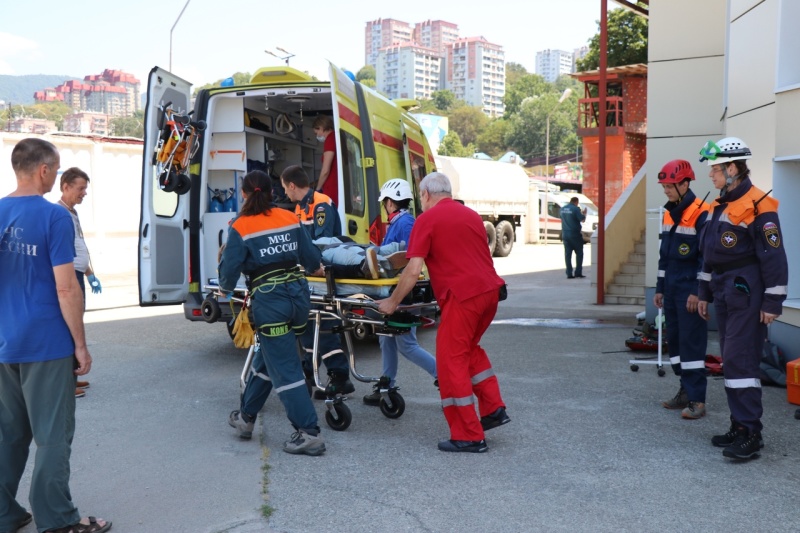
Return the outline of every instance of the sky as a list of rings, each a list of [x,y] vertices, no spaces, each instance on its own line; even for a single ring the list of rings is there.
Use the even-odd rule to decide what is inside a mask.
[[[284,64],[282,60],[264,53],[268,49],[280,55],[279,47],[294,55],[288,65],[328,80],[328,61],[357,73],[364,64],[364,23],[380,18],[392,18],[413,24],[429,19],[457,23],[461,37],[483,36],[487,41],[503,46],[506,62],[520,63],[530,72],[534,72],[536,52],[547,48],[571,51],[583,45],[596,33],[601,0],[492,0],[480,3],[474,0],[405,0],[396,3],[359,0],[305,0],[285,2],[250,0],[134,0],[125,2],[104,0],[40,0],[36,2],[5,2],[0,17],[0,74],[61,74],[80,78],[109,69],[119,69],[137,76],[144,92],[150,70],[156,65],[170,71],[195,85],[207,84],[239,72],[253,73],[260,67]],[[611,1],[609,9],[618,7]]]

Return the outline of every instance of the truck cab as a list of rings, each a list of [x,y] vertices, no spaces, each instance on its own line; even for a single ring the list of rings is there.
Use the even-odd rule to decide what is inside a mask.
[[[380,242],[386,221],[377,197],[382,184],[393,178],[407,179],[418,199],[418,182],[434,168],[433,156],[419,124],[407,111],[416,101],[391,101],[355,81],[352,75],[330,64],[330,81],[321,81],[290,67],[271,67],[259,69],[248,83],[200,90],[192,102],[190,83],[156,66],[149,74],[146,109],[139,245],[139,300],[141,306],[183,304],[186,319],[203,321],[202,302],[217,277],[218,252],[227,239],[228,227],[241,205],[241,180],[248,171],[262,170],[272,175],[277,206],[294,210],[293,204],[279,197],[281,172],[290,165],[301,164],[313,182],[317,179],[321,166],[322,144],[317,141],[311,125],[317,116],[330,115],[334,124],[339,204],[337,208],[344,234],[359,243]],[[175,112],[190,113],[193,121],[205,120],[206,126],[187,171],[191,185],[184,190],[166,192],[156,174],[154,151],[159,139],[161,107],[169,103]],[[223,319],[231,313],[223,308]]]

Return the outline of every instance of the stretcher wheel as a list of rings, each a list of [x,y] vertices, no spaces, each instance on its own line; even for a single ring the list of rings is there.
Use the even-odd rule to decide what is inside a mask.
[[[659,377],[664,377],[666,373],[664,369],[659,367],[657,372]]]
[[[326,421],[330,428],[336,431],[344,431],[349,427],[352,421],[352,414],[349,408],[342,403],[332,403],[333,413],[330,408],[326,411],[325,417]]]
[[[209,296],[204,299],[201,305],[201,310],[202,316],[205,321],[209,323],[214,323],[220,318],[221,314],[221,309],[218,302],[215,298]]]
[[[369,335],[368,329],[366,324],[359,323],[354,326],[352,332],[353,337],[357,340],[362,341],[366,339]]]
[[[182,195],[188,193],[191,189],[192,183],[190,177],[184,174],[177,174],[177,178],[178,182],[174,190],[177,195]]]
[[[636,372],[639,370],[639,366],[636,364],[631,364],[630,366],[630,370],[634,372]]]
[[[388,418],[393,419],[399,418],[404,413],[405,407],[405,403],[403,397],[398,393],[394,391],[387,392],[389,402],[393,405],[390,406],[384,398],[382,397],[379,404],[382,414]]]

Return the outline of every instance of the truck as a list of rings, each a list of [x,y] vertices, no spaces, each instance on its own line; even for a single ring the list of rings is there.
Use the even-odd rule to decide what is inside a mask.
[[[516,229],[521,227],[522,222],[528,211],[529,177],[518,164],[469,158],[442,156],[434,156],[436,169],[449,176],[452,186],[454,199],[460,201],[478,213],[484,222],[489,250],[495,257],[506,257],[511,253],[516,237]]]
[[[183,305],[185,319],[210,322],[205,301],[217,276],[218,254],[227,237],[229,223],[237,216],[242,177],[254,168],[269,173],[278,184],[281,171],[289,165],[301,164],[313,181],[318,177],[323,147],[315,138],[311,123],[321,114],[332,117],[337,148],[336,159],[340,203],[337,207],[344,234],[357,243],[381,242],[387,220],[377,199],[381,186],[391,178],[407,179],[417,200],[411,211],[420,214],[418,182],[434,168],[433,155],[419,123],[407,111],[418,103],[412,100],[390,100],[359,83],[351,74],[330,64],[330,81],[321,81],[288,66],[259,68],[247,84],[232,84],[200,90],[192,102],[191,83],[156,66],[149,74],[145,119],[144,157],[141,186],[141,218],[139,226],[139,301],[141,306]],[[205,125],[181,183],[177,188],[165,187],[158,171],[157,148],[162,138],[163,114],[166,107]],[[234,310],[221,305],[221,314],[213,319],[231,324]]]

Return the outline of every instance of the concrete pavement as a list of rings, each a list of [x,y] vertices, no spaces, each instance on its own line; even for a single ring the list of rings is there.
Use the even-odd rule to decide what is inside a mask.
[[[82,511],[114,520],[114,532],[389,531],[411,532],[654,531],[796,531],[795,495],[800,485],[798,428],[784,389],[764,388],[766,446],[760,459],[743,464],[729,463],[709,441],[711,435],[728,429],[728,413],[721,380],[709,380],[708,417],[687,422],[658,403],[674,394],[678,383],[670,371],[661,379],[651,365],[631,373],[624,341],[630,336],[639,306],[595,306],[589,280],[566,280],[561,244],[516,246],[510,257],[494,260],[509,285],[509,299],[503,303],[482,344],[490,354],[512,422],[488,433],[488,454],[445,454],[436,449],[437,441],[449,435],[430,376],[403,359],[398,380],[407,406],[402,418],[391,420],[359,401],[372,387],[360,383],[348,404],[354,416],[351,428],[339,433],[320,422],[329,451],[320,458],[290,456],[279,449],[292,430],[276,397],[269,398],[252,441],[239,441],[225,421],[229,411],[237,407],[238,377],[245,352],[232,347],[223,325],[184,321],[180,308],[127,308],[136,292],[134,271],[121,265],[118,274],[95,265],[104,286],[103,295],[88,298],[87,330],[95,363],[87,396],[78,401],[78,428],[73,448],[72,493]],[[379,373],[380,357],[376,342],[357,344],[357,363],[361,373]],[[435,328],[418,332],[422,346],[434,351]],[[25,502],[29,481],[26,474],[18,498]],[[272,510],[268,522],[261,516],[264,504]],[[119,260],[131,251],[121,245]]]

